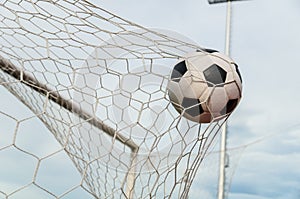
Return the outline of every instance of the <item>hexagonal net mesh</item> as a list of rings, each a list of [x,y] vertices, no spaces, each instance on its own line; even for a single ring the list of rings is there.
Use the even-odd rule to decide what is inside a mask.
[[[213,144],[214,138],[225,120],[204,125],[197,124],[181,117],[170,102],[166,90],[170,73],[178,58],[186,53],[200,48],[175,34],[171,38],[167,31],[150,30],[123,19],[87,1],[69,0],[54,1],[42,0],[14,0],[1,2],[0,10],[0,85],[10,92],[3,91],[7,97],[1,102],[0,117],[4,125],[1,128],[5,138],[0,143],[0,154],[1,162],[5,162],[0,168],[5,180],[0,191],[0,196],[4,198],[22,198],[33,193],[40,198],[74,198],[79,190],[86,192],[85,198],[186,198],[198,168]],[[71,160],[78,171],[76,184],[65,179],[61,182],[53,180],[55,184],[64,184],[55,190],[47,185],[52,182],[51,173],[67,173],[69,166],[65,159]],[[60,170],[51,170],[54,160],[58,160]],[[49,130],[57,141],[54,145],[47,143],[51,138]],[[11,94],[28,107],[24,108],[12,98]],[[11,162],[11,157],[17,157],[20,163]]]

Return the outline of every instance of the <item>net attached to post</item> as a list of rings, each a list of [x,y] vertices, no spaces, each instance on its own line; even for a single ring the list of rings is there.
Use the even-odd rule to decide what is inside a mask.
[[[202,49],[183,37],[167,31],[150,30],[121,18],[87,1],[62,0],[58,1],[21,1],[6,1],[0,5],[0,84],[4,87],[31,110],[34,118],[39,118],[54,136],[60,145],[58,151],[44,156],[40,156],[27,151],[16,144],[14,138],[11,143],[2,146],[0,152],[12,147],[36,160],[31,181],[7,192],[0,190],[2,195],[9,198],[28,187],[35,187],[55,198],[62,198],[75,189],[81,187],[96,198],[187,198],[190,186],[203,159],[209,151],[215,137],[225,119],[218,122],[202,125],[187,120],[178,113],[169,101],[166,89],[171,71],[178,58],[186,53]],[[59,195],[39,185],[39,168],[49,156],[53,156],[59,151],[64,151],[73,162],[81,177],[78,185],[73,187]],[[9,120],[14,118],[4,112],[0,112],[0,116]],[[23,120],[16,120],[17,124],[21,124]],[[15,129],[15,137],[20,136]]]

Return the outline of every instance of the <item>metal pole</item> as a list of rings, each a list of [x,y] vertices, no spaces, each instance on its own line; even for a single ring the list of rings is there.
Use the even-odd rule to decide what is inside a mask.
[[[226,152],[227,146],[226,148],[227,140],[227,123],[226,121],[223,125],[221,135],[220,155],[220,159],[219,178],[219,184],[218,199],[224,199],[225,197],[225,192],[226,174],[226,170],[225,172],[226,164]],[[230,54],[230,43],[231,23],[231,1],[228,1],[227,4],[227,8],[226,25],[226,29],[225,48],[225,54],[229,56]]]

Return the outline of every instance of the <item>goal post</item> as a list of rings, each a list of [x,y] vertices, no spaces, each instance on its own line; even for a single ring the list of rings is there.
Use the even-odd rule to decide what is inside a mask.
[[[91,115],[80,108],[76,105],[72,103],[72,101],[64,99],[59,93],[48,88],[47,86],[40,83],[25,72],[21,70],[0,56],[0,69],[7,74],[11,76],[17,80],[25,84],[37,92],[43,95],[50,100],[58,104],[58,105],[75,114],[92,125],[100,129],[104,132],[108,134],[109,136],[114,137],[119,141],[130,148],[133,152],[137,152],[138,146],[129,138],[125,138],[124,136],[120,135],[112,128],[108,126],[98,119],[93,115]]]
[[[0,56],[0,69],[8,75],[19,81],[37,92],[43,95],[50,100],[54,102],[68,111],[77,115],[83,120],[88,122],[90,124],[101,130],[105,133],[114,138],[118,141],[131,149],[131,154],[132,164],[131,162],[132,167],[129,170],[126,184],[127,186],[126,190],[126,194],[129,198],[133,198],[133,191],[135,175],[134,162],[139,147],[132,140],[121,135],[114,129],[105,124],[101,121],[94,115],[89,114],[84,110],[79,107],[70,100],[65,99],[57,92],[52,90],[45,85],[42,84],[25,72],[20,70],[19,68],[15,66],[11,63]]]

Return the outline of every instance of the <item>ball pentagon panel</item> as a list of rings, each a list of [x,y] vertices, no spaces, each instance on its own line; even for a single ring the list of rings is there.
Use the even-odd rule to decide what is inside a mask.
[[[187,72],[186,62],[187,61],[183,60],[181,61],[175,65],[173,70],[171,76],[172,81],[179,82],[183,75]]]

